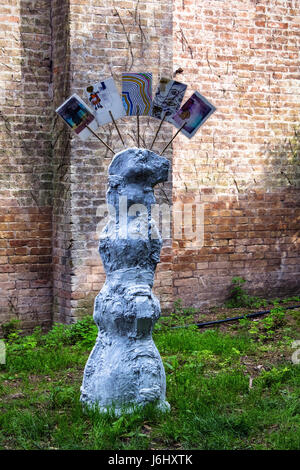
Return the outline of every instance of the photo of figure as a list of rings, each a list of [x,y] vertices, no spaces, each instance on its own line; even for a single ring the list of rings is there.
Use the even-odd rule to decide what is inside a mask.
[[[95,84],[87,86],[85,90],[88,99],[95,111],[96,118],[99,125],[103,125],[112,122],[112,117],[111,119],[110,112],[111,112],[115,120],[120,118],[126,116],[126,112],[123,105],[121,97],[118,91],[113,78],[111,77],[99,82]]]
[[[180,128],[186,120],[185,126],[184,126],[181,131],[187,138],[192,138],[200,127],[212,114],[216,109],[209,101],[196,91],[184,104],[176,114],[171,117],[169,121],[173,124],[178,128]]]
[[[166,112],[166,121],[169,121],[170,117],[175,114],[180,107],[182,101],[187,87],[187,85],[185,84],[168,78],[162,77],[159,82],[159,83],[153,102],[152,112],[152,116],[159,119],[163,119]]]
[[[81,140],[85,140],[91,136],[91,132],[87,129],[87,125],[88,126],[95,131],[98,127],[95,117],[91,109],[82,101],[78,95],[74,94],[64,102],[56,111],[60,116],[69,126],[81,139]]]
[[[87,91],[89,94],[89,98],[88,98],[90,102],[93,106],[96,111],[100,108],[104,108],[103,107],[101,103],[101,99],[97,90],[96,89],[95,91],[93,86],[89,86],[87,87]]]

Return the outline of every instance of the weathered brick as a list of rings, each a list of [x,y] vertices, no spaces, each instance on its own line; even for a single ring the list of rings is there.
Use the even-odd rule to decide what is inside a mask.
[[[70,93],[77,92],[82,96],[85,83],[113,73],[119,87],[121,72],[128,69],[153,71],[155,85],[159,75],[171,76],[180,66],[184,71],[175,78],[188,84],[187,98],[195,88],[216,105],[217,110],[191,141],[179,135],[166,153],[172,160],[172,174],[164,189],[169,199],[183,203],[204,202],[204,246],[188,251],[189,242],[182,239],[167,240],[155,278],[155,287],[164,308],[169,308],[176,296],[182,297],[184,303],[196,306],[225,301],[231,277],[237,274],[246,277],[253,292],[260,289],[279,296],[299,286],[299,245],[297,239],[299,223],[299,173],[293,161],[294,127],[299,121],[299,60],[297,44],[298,5],[279,0],[248,2],[246,9],[243,2],[221,2],[168,0],[157,2],[125,0],[115,6],[94,0],[54,0],[50,2],[22,2],[20,10],[18,0],[7,0],[1,7],[0,41],[2,68],[0,72],[1,102],[0,137],[3,153],[0,158],[0,253],[2,282],[21,300],[29,282],[33,307],[43,297],[43,325],[50,321],[53,306],[55,320],[68,321],[86,311],[81,304],[90,293],[94,296],[106,279],[97,250],[96,209],[104,200],[110,154],[94,140],[83,143],[70,133],[53,111]],[[117,151],[123,148],[112,126],[103,126],[100,132]],[[127,145],[134,145],[135,120],[120,121],[121,132],[128,138]],[[141,118],[147,147],[157,127],[157,121]],[[160,150],[172,135],[172,126],[165,123],[154,150]],[[30,312],[27,299],[22,304],[24,315]],[[122,25],[131,35],[130,48]],[[157,188],[158,200],[164,200],[164,193]],[[174,285],[190,278],[191,285]]]

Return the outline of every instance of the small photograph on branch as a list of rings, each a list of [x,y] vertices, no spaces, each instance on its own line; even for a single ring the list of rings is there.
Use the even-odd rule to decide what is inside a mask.
[[[196,91],[183,105],[177,113],[168,120],[173,124],[178,128],[179,128],[186,122],[184,126],[181,131],[187,138],[192,138],[198,130],[204,123],[212,114],[216,109],[213,105],[206,100],[201,94]]]
[[[81,99],[78,95],[74,94],[66,100],[56,111],[59,115],[80,138],[83,142],[93,135],[92,134],[87,127],[88,126],[94,131],[98,129],[98,124],[92,111]]]
[[[175,114],[180,107],[187,87],[187,85],[185,84],[168,78],[162,77],[159,82],[158,88],[157,88],[153,102],[152,111],[152,116],[159,119],[163,119],[164,115],[166,114],[165,120],[169,121],[170,117]]]
[[[121,96],[118,92],[114,79],[111,77],[92,85],[88,85],[85,90],[88,99],[94,111],[99,125],[104,125],[113,121],[112,120],[110,113],[111,112],[115,120],[120,118],[126,116],[126,112],[122,102]]]
[[[122,73],[122,98],[124,107],[127,115],[137,115],[137,109],[139,109],[139,115],[151,115],[152,101],[152,73]]]

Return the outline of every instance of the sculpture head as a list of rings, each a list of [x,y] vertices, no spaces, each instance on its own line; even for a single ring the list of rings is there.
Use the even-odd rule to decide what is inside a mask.
[[[158,155],[150,150],[135,148],[130,148],[116,154],[109,167],[109,188],[107,194],[107,202],[116,207],[120,196],[127,196],[128,207],[134,204],[142,204],[148,208],[155,203],[153,188],[157,183],[167,181],[169,166],[169,161],[165,158]]]

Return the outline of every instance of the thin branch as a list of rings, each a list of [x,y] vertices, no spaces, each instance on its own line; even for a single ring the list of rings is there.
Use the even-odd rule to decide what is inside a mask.
[[[123,22],[119,13],[117,9],[115,8],[116,15],[118,16],[119,20],[126,38],[128,44],[130,56],[131,56],[131,64],[129,68],[129,72],[132,69],[134,61],[134,57],[132,48],[132,44],[130,40],[129,34],[127,32]],[[127,69],[127,65],[126,63],[126,67]]]

